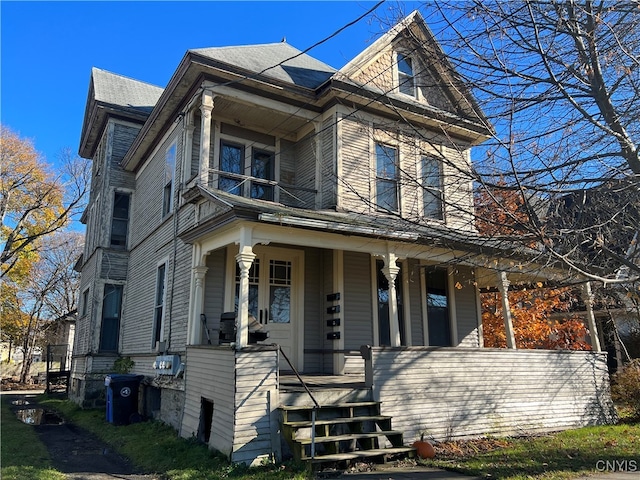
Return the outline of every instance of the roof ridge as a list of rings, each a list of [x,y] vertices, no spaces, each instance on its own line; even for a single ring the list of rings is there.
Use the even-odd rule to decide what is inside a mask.
[[[134,82],[144,84],[156,88],[164,90],[165,87],[163,87],[144,81],[137,79],[121,74],[117,73],[97,67],[93,66],[92,68],[92,72],[99,71],[117,77]]]
[[[279,42],[275,42],[255,44],[233,45],[203,47],[197,48],[189,49],[189,51],[205,50],[210,49],[218,49],[222,50],[227,49],[233,49],[255,47],[273,46],[280,45],[286,45],[299,51],[301,51],[298,48],[285,41],[281,41]]]

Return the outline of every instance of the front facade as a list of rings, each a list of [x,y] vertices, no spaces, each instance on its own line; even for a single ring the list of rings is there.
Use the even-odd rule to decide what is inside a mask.
[[[491,134],[478,107],[455,77],[419,14],[413,13],[339,71],[283,44],[189,50],[164,89],[96,69],[92,73],[79,153],[94,161],[90,204],[86,212],[87,240],[81,263],[81,293],[70,395],[87,405],[103,395],[103,380],[118,358],[129,357],[134,361],[133,373],[145,375],[141,406],[145,413],[172,425],[185,437],[196,436],[237,462],[253,463],[266,456],[280,455],[276,409],[281,404],[280,377],[292,370],[315,375],[366,375],[370,390],[379,400],[401,375],[382,366],[395,354],[395,365],[412,358],[403,371],[413,383],[421,381],[411,362],[419,364],[436,351],[481,355],[482,337],[478,290],[499,278],[493,269],[478,267],[479,261],[505,272],[511,265],[489,241],[478,236],[474,228],[470,149]],[[571,417],[567,425],[593,421],[593,417]],[[391,408],[403,409],[398,399],[388,401]]]

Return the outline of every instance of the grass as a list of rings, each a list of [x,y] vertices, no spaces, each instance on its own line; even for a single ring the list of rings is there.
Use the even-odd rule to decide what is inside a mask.
[[[18,420],[12,411],[7,396],[3,396],[0,414],[3,441],[0,444],[0,463],[2,467],[0,471],[1,478],[5,480],[64,480],[66,476],[52,468],[51,459],[46,448],[39,440],[37,435],[31,426],[25,424]]]
[[[564,479],[602,472],[608,465],[624,465],[627,470],[640,470],[640,423],[608,426],[597,426],[565,431],[549,435],[525,438],[505,439],[501,442],[504,446],[498,449],[466,456],[425,461],[426,465],[443,468],[474,476],[515,480],[534,479]]]
[[[55,410],[72,423],[92,432],[128,458],[143,472],[160,474],[168,480],[205,480],[224,479],[251,480],[274,479],[295,479],[300,480],[312,478],[302,465],[267,465],[254,468],[250,468],[240,465],[231,465],[225,457],[212,453],[204,444],[178,437],[175,430],[159,422],[145,422],[124,426],[115,426],[107,423],[104,418],[105,414],[103,409],[81,409],[69,401],[43,397],[37,402],[46,408]]]

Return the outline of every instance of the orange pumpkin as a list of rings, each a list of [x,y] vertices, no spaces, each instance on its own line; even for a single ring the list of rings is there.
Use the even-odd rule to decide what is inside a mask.
[[[426,441],[418,440],[411,445],[416,448],[418,457],[423,459],[430,458],[435,458],[435,451],[433,446],[430,442]]]

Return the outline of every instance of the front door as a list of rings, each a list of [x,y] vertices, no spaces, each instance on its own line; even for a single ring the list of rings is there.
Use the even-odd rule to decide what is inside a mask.
[[[302,270],[303,254],[302,250],[294,250],[256,246],[254,250],[256,256],[249,273],[249,303],[250,325],[254,321],[260,324],[261,328],[269,332],[269,338],[261,343],[270,344],[274,343],[279,345],[296,369],[302,370],[303,348],[303,291]],[[235,303],[237,312],[239,284],[239,270],[236,264],[236,286]],[[281,358],[280,370],[292,370],[285,359]]]

